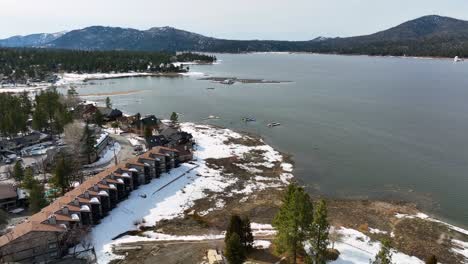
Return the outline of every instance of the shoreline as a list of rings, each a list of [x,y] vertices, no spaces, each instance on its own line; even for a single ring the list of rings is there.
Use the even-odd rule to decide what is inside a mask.
[[[184,168],[171,173],[139,190],[92,230],[92,236],[97,243],[96,250],[101,263],[124,258],[118,248],[130,246],[153,245],[167,241],[211,241],[222,238],[222,234],[230,214],[235,213],[249,216],[255,225],[267,226],[270,233],[267,238],[271,239],[274,232],[270,224],[279,206],[284,188],[292,181],[297,181],[293,174],[293,165],[286,156],[265,143],[258,135],[246,134],[217,126],[192,123],[181,123],[182,129],[193,134],[197,144],[194,164],[184,164]],[[457,239],[444,245],[430,244],[447,263],[464,263],[447,256],[459,242],[468,243],[468,231],[429,217],[421,212],[412,204],[397,202],[387,202],[375,200],[349,200],[327,199],[329,206],[329,215],[331,223],[345,238],[344,242],[336,245],[342,252],[341,260],[353,260],[356,253],[365,254],[361,257],[374,257],[365,252],[372,252],[379,249],[379,240],[384,236],[389,236],[399,243],[407,238],[404,230],[413,228],[423,224]],[[423,255],[431,251],[420,244],[426,242],[426,230],[420,230],[418,237],[409,236],[410,244],[419,245],[416,252],[404,243],[397,246],[396,256],[405,263],[422,263]],[[141,195],[158,190],[162,186],[167,186],[154,196],[150,196],[141,211]],[[257,239],[264,239],[260,231],[253,228]],[[118,226],[112,225],[112,218],[120,220]],[[350,243],[361,249],[349,248]],[[468,250],[468,245],[460,250]],[[409,255],[419,255],[418,259]]]

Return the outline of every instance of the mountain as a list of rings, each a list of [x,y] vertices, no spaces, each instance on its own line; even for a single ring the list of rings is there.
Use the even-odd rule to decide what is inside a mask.
[[[149,51],[192,51],[215,52],[242,52],[265,51],[306,52],[347,54],[430,56],[440,56],[451,57],[455,56],[468,57],[468,21],[433,15],[409,21],[395,27],[369,35],[344,38],[332,38],[320,37],[307,41],[244,40],[231,40],[214,38],[170,27],[157,27],[146,30],[140,30],[128,28],[95,26],[72,31],[59,36],[52,34],[38,34],[21,37],[14,37],[4,40],[0,40],[0,45],[12,47],[24,46],[28,47],[37,46],[52,48],[88,50],[126,50]]]
[[[51,42],[64,35],[67,32],[63,31],[65,32],[51,33],[42,33],[23,36],[15,36],[5,39],[0,40],[0,47],[39,47]]]

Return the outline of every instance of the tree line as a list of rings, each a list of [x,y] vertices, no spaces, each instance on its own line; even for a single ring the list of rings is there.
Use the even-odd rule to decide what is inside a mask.
[[[21,133],[27,133],[30,131],[28,125],[28,120],[32,117],[32,128],[39,131],[49,132],[53,134],[59,134],[63,132],[64,126],[72,121],[72,116],[63,97],[58,93],[56,89],[48,89],[39,93],[32,100],[26,91],[20,95],[8,93],[0,93],[0,134],[5,137],[14,137]]]
[[[25,48],[0,48],[0,76],[6,81],[13,83],[24,83],[27,81],[54,81],[54,74],[61,72],[93,73],[126,72],[133,71],[137,72],[156,71],[166,70],[159,67],[162,64],[168,64],[175,61],[196,61],[213,62],[217,57],[195,53],[185,53],[177,54],[169,52],[116,51],[94,51],[72,50],[43,49]],[[177,67],[172,67],[173,72],[181,69]]]

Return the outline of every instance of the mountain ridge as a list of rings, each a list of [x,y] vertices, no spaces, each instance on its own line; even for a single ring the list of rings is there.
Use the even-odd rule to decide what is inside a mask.
[[[307,52],[349,54],[431,56],[468,56],[468,21],[436,15],[430,15],[407,21],[389,29],[366,35],[342,38],[335,38],[319,37],[311,40],[303,41],[251,40],[233,40],[210,37],[168,26],[160,27],[153,27],[146,30],[118,27],[94,26],[70,31],[55,37],[51,34],[35,34],[23,36],[23,40],[17,36],[0,41],[0,46],[15,47],[41,47],[65,49],[92,50],[125,50],[148,51],[190,51],[213,52],[242,52],[265,51]]]

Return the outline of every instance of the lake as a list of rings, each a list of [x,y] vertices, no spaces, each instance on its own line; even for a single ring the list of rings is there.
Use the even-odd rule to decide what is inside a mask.
[[[292,154],[296,163],[294,175],[314,192],[337,198],[392,199],[417,202],[423,209],[449,222],[468,227],[468,63],[454,63],[450,60],[297,54],[271,54],[246,54],[242,55],[218,54],[219,64],[211,65],[190,65],[193,76],[174,78],[133,78],[97,81],[78,89],[80,94],[121,93],[110,97],[114,106],[129,113],[153,114],[166,118],[174,111],[182,114],[181,121],[204,122],[259,134],[269,143],[286,153]],[[228,85],[198,80],[204,75],[196,75],[197,72],[217,77],[234,77],[289,81],[291,83],[269,84],[240,84]],[[245,116],[255,117],[257,122],[245,123],[240,120]],[[280,122],[282,126],[267,128],[269,122]],[[103,100],[102,95],[85,97],[91,100]],[[220,116],[219,120],[205,120],[209,115]]]

